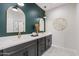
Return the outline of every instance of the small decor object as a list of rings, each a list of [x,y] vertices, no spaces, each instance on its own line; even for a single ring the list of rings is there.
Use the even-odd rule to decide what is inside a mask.
[[[33,32],[31,36],[35,37],[38,36],[36,32]]]
[[[35,29],[38,36],[39,28],[39,24],[37,23],[35,25]]]
[[[67,24],[66,19],[62,18],[57,18],[53,23],[54,28],[59,31],[62,31],[66,28]]]

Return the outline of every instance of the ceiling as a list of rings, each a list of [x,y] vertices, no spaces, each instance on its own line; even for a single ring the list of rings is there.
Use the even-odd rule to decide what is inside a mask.
[[[43,9],[43,10],[48,11],[52,9],[60,6],[66,3],[36,3],[37,5]],[[46,8],[45,9],[45,7],[46,7]]]

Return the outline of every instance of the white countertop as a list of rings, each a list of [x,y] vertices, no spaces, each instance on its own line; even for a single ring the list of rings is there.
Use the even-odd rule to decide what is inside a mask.
[[[32,37],[31,34],[27,34],[21,35],[21,38],[18,38],[17,34],[16,36],[10,36],[4,37],[0,37],[0,50],[5,49],[10,47],[15,46],[19,44],[20,44],[34,40],[39,38],[52,34],[50,33],[39,33],[38,35],[40,36]]]

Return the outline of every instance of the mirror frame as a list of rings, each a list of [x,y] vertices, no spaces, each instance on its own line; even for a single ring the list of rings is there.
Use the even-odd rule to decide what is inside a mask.
[[[46,30],[46,25],[45,18],[41,18],[37,18],[37,22],[39,25],[39,33],[45,32]],[[43,29],[44,27],[43,31],[41,30],[40,32],[40,19],[41,19],[45,22],[44,23],[43,27],[44,25]]]
[[[20,33],[25,33],[26,31],[26,16],[24,16],[25,20],[25,25],[24,23],[25,26],[23,27],[25,27],[23,32]],[[15,33],[15,34],[19,32],[20,31],[14,32],[7,32],[7,25],[6,27],[6,33]],[[24,11],[19,7],[18,7],[23,13],[25,15]],[[6,9],[8,10],[10,8],[14,7],[12,6],[11,6]],[[8,12],[6,10],[6,20],[7,18],[7,14]],[[6,23],[7,24],[7,20]]]

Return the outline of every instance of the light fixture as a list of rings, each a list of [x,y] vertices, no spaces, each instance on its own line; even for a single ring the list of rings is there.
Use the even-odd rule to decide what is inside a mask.
[[[17,12],[18,10],[17,9],[17,5],[15,5],[12,9],[12,10]]]
[[[12,10],[17,12],[18,10],[16,8],[12,8]]]
[[[18,11],[17,8],[13,7],[12,10],[17,12]]]
[[[42,17],[45,18],[46,18],[46,16]]]
[[[24,3],[16,3],[20,6],[24,6]]]
[[[24,6],[24,3],[18,3],[11,9],[14,11],[19,11],[16,9],[20,7],[18,6]]]

